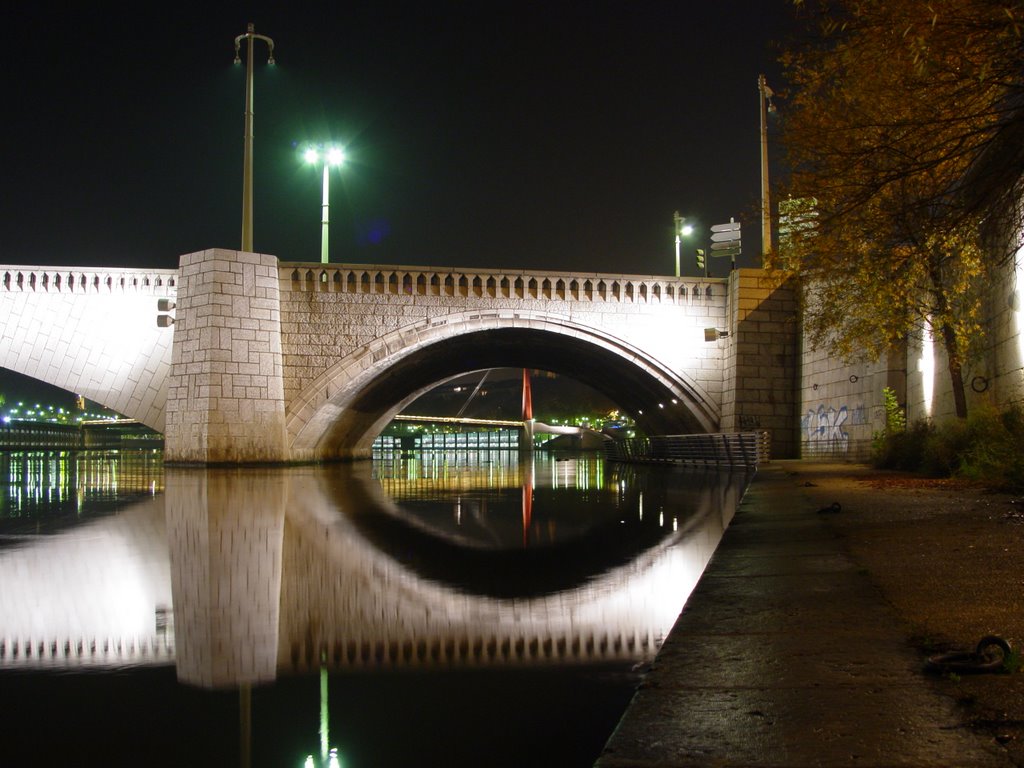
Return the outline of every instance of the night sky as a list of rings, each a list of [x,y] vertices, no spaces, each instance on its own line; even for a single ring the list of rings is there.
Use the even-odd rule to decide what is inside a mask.
[[[464,2],[272,5],[267,11],[250,4],[169,5],[164,12],[74,9],[42,3],[7,10],[0,29],[5,115],[0,124],[0,263],[174,268],[184,252],[240,245],[245,63],[233,66],[234,39],[250,22],[275,41],[276,67],[267,67],[265,45],[255,44],[255,250],[297,261],[319,261],[321,173],[301,163],[299,149],[311,141],[345,144],[351,162],[331,177],[331,260],[336,262],[665,274],[674,271],[673,210],[703,228],[737,217],[745,230],[743,265],[759,264],[760,127],[757,76],[778,81],[777,46],[795,26],[787,0],[713,0],[702,2]],[[695,274],[693,243],[684,252],[683,273]],[[715,261],[711,271],[721,276],[727,264]]]

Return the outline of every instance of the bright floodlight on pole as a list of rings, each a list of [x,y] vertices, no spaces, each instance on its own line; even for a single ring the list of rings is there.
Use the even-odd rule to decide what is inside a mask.
[[[249,22],[246,33],[235,37],[235,64],[241,64],[240,47],[242,39],[247,41],[245,108],[245,123],[243,177],[243,200],[241,250],[252,253],[253,245],[252,215],[253,199],[252,162],[253,132],[253,54],[254,40],[258,39],[264,41],[268,47],[268,64],[275,64],[273,53],[275,44],[271,38],[254,33],[254,24]]]
[[[692,226],[686,223],[685,218],[681,216],[677,210],[674,214],[675,244],[675,276],[680,277],[680,254],[681,238],[685,236],[690,236],[694,230]]]
[[[342,148],[330,145],[322,150],[311,146],[303,154],[305,161],[313,166],[323,163],[323,185],[321,231],[321,263],[328,263],[329,190],[329,171],[332,166],[341,166],[345,160],[345,154]]]

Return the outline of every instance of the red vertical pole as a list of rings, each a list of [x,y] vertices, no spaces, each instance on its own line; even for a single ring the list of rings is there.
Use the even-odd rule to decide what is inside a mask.
[[[530,379],[528,369],[523,368],[523,385],[522,408],[522,417],[524,421],[529,421],[533,419],[532,402]]]
[[[528,547],[529,531],[532,520],[532,500],[533,490],[531,478],[527,478],[522,488],[522,507],[523,529],[523,548]]]

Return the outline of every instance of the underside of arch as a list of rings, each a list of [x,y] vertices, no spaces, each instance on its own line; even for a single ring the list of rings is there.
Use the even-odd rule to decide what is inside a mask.
[[[566,323],[554,324],[549,320],[528,324],[504,325],[496,317],[493,327],[482,327],[479,316],[460,333],[449,322],[434,340],[418,334],[417,343],[403,348],[394,342],[409,335],[400,331],[380,341],[380,348],[363,350],[360,357],[373,359],[373,365],[361,365],[347,359],[339,362],[316,381],[297,401],[313,405],[302,419],[297,411],[290,414],[288,425],[294,459],[347,458],[366,454],[375,436],[406,405],[431,388],[464,373],[497,367],[520,367],[546,370],[577,380],[602,393],[635,419],[639,427],[648,434],[677,434],[716,431],[718,424],[718,408],[686,375],[671,371],[631,346],[612,337]]]

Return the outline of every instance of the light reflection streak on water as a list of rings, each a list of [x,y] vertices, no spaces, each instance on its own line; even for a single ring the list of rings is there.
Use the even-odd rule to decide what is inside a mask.
[[[18,451],[5,453],[0,463],[0,475],[6,479],[0,491],[0,509],[4,518],[21,518],[33,516],[41,509],[63,508],[64,502],[73,501],[78,514],[83,514],[88,503],[128,495],[144,494],[153,495],[164,490],[160,451],[132,451],[121,453],[114,451]]]

